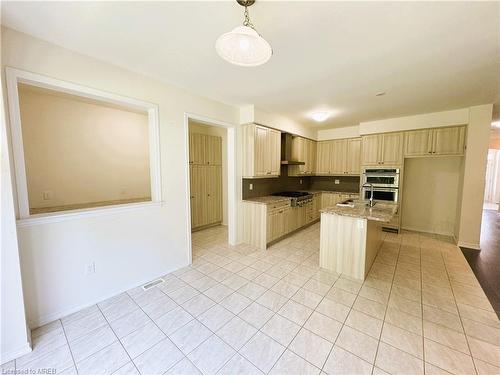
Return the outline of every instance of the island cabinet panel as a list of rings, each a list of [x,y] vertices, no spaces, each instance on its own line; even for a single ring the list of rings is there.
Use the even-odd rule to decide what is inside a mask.
[[[381,245],[382,241],[382,231],[380,223],[362,218],[343,216],[326,213],[322,213],[321,217],[320,226],[321,235],[320,240],[320,267],[334,272],[341,273],[358,280],[364,280],[370,269]]]
[[[281,133],[276,130],[253,124],[249,124],[242,127],[243,145],[243,177],[248,178],[260,178],[277,177],[280,175],[281,157]]]

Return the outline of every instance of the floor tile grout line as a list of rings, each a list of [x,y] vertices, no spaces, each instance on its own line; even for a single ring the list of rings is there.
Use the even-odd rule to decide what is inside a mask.
[[[68,339],[66,333],[64,326],[61,320],[61,327],[65,337],[67,345],[71,355],[73,362],[74,368],[75,366],[75,370],[79,375],[79,370],[78,370],[74,356]]]
[[[473,366],[476,373],[477,375],[478,373],[477,367],[472,352],[469,342],[469,338],[465,329],[460,311],[458,310],[458,306],[455,294],[455,291],[451,288],[453,296],[459,315],[458,315],[463,331],[464,335],[466,339],[467,345],[470,355],[469,355],[472,361]],[[451,282],[450,275],[448,269],[447,263],[441,251],[440,250],[441,255],[448,278],[451,286]]]
[[[386,307],[385,305],[384,316],[382,322],[382,326],[380,332],[375,353],[373,366],[372,369],[372,375],[376,366],[376,362],[377,360],[380,343],[382,339],[382,335],[384,330],[385,324],[385,320],[389,306],[389,301],[388,299]],[[389,293],[389,299],[392,292],[392,288],[394,284],[394,279],[396,274],[397,266],[397,262],[399,258],[401,245],[401,239],[398,244],[397,253],[396,266],[393,273]],[[385,242],[386,235],[384,238],[383,242]],[[379,249],[379,253],[380,251],[382,249]]]

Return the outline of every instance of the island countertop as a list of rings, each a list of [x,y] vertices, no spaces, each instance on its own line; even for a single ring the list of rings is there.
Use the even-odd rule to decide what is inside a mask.
[[[390,222],[392,218],[397,212],[397,205],[389,203],[376,202],[374,206],[370,207],[367,205],[368,201],[360,200],[354,200],[354,207],[342,206],[332,206],[321,210],[320,213],[331,214],[335,214],[337,215],[365,219],[373,221],[386,222]]]

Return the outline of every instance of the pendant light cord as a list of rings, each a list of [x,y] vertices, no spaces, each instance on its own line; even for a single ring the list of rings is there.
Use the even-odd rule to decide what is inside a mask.
[[[251,28],[254,29],[254,25],[251,23],[247,6],[245,4],[244,17],[244,21],[243,25]]]

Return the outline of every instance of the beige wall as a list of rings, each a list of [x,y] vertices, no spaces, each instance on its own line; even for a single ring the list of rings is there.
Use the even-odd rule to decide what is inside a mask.
[[[403,229],[442,234],[453,236],[457,217],[457,208],[459,189],[459,183],[461,176],[462,157],[444,157],[442,158],[413,158],[405,159],[404,174],[404,190],[402,206],[402,220],[401,224]]]
[[[190,260],[190,233],[188,224],[187,157],[187,141],[184,123],[186,113],[195,113],[205,118],[232,124],[239,123],[239,109],[234,107],[187,92],[147,77],[57,46],[10,29],[2,28],[1,38],[2,76],[5,77],[5,67],[8,66],[127,97],[158,104],[159,113],[162,203],[148,206],[62,219],[50,222],[26,223],[18,222],[18,237],[24,293],[28,320],[32,327],[54,320],[189,264]],[[95,261],[96,272],[88,277],[84,272],[85,266]],[[1,189],[2,199],[6,193]]]
[[[62,94],[25,85],[19,85],[19,95],[30,208],[50,207],[95,202],[150,197],[150,184],[148,138],[148,118],[146,113],[140,113],[109,106],[102,102],[93,101],[68,94]],[[43,192],[49,192],[50,199],[43,199]]]
[[[467,133],[466,153],[464,167],[463,191],[461,201],[460,223],[458,228],[458,244],[461,246],[480,249],[480,241],[482,214],[485,185],[485,179],[489,141],[492,117],[492,104],[470,107],[469,122]]]
[[[222,211],[223,215],[222,222],[223,225],[227,225],[227,221],[228,213],[227,209],[228,205],[228,197],[227,193],[228,181],[227,179],[228,175],[227,170],[228,166],[227,161],[227,129],[222,127],[216,126],[211,126],[193,121],[194,120],[189,120],[189,132],[217,136],[222,138],[222,206],[223,204]]]

